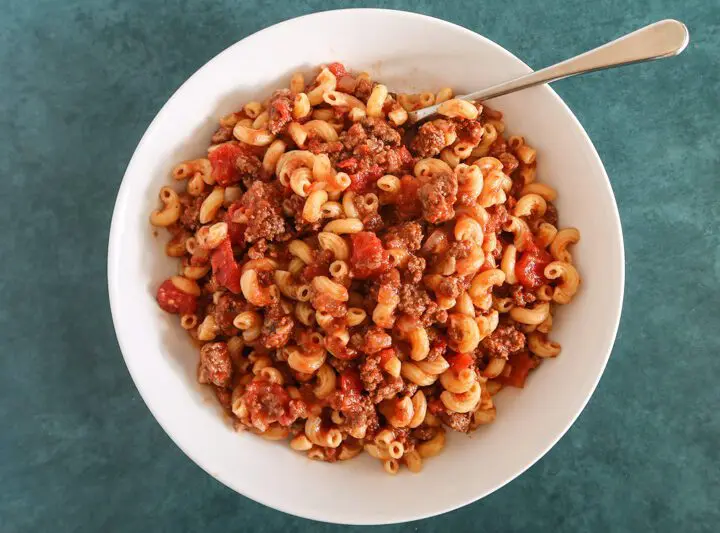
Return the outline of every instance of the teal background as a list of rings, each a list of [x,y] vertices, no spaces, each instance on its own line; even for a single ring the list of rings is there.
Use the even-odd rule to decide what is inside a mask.
[[[123,172],[141,135],[164,102],[189,75],[225,47],[259,29],[290,17],[341,6],[340,1],[142,0],[3,0],[0,18],[0,468],[0,532],[339,531],[339,527],[307,521],[274,511],[235,494],[201,471],[166,436],[142,402],[126,370],[112,328],[106,288],[106,251],[111,212]],[[625,304],[618,339],[604,377],[584,413],[557,446],[523,476],[480,502],[430,520],[375,529],[381,531],[711,532],[720,524],[720,341],[720,238],[717,227],[720,214],[720,6],[717,0],[631,2],[627,0],[399,1],[366,4],[417,11],[449,20],[484,34],[538,69],[653,21],[673,17],[688,23],[692,43],[681,57],[559,82],[554,87],[583,123],[604,161],[618,201],[625,235],[627,274]]]

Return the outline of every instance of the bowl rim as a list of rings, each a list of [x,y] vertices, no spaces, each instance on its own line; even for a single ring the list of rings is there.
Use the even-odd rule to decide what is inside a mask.
[[[121,214],[126,208],[132,190],[126,177],[134,171],[136,156],[148,139],[153,136],[163,112],[185,87],[202,74],[211,64],[240,45],[245,46],[265,34],[305,19],[327,16],[331,14],[351,16],[359,12],[373,12],[379,16],[394,16],[419,19],[453,31],[467,34],[517,61],[529,73],[533,70],[510,51],[486,37],[460,25],[428,15],[401,10],[377,8],[345,8],[320,11],[288,19],[259,30],[235,42],[208,60],[182,83],[165,102],[155,115],[140,139],[128,163],[116,197],[111,220],[107,256],[107,281],[112,320],[116,338],[127,369],[139,394],[157,422],[172,441],[189,459],[216,480],[241,495],[272,509],[303,518],[320,522],[353,525],[374,525],[403,523],[437,516],[460,508],[475,502],[500,489],[521,475],[548,453],[567,432],[576,421],[587,405],[604,373],[617,337],[624,302],[625,276],[625,250],[621,221],[616,199],[608,176],[599,154],[586,131],[571,109],[549,85],[543,85],[538,88],[549,93],[576,125],[604,179],[604,184],[611,197],[613,211],[609,215],[615,223],[615,237],[619,246],[619,292],[615,308],[607,311],[611,322],[612,338],[591,388],[581,404],[562,430],[555,436],[549,444],[536,452],[530,461],[500,483],[480,493],[471,494],[454,504],[441,509],[428,512],[412,510],[401,512],[393,519],[340,521],[323,516],[306,507],[296,508],[283,502],[271,502],[240,489],[220,472],[213,472],[201,457],[194,457],[173,435],[163,414],[155,409],[140,386],[126,353],[128,349],[124,339],[132,333],[123,328],[117,293],[112,283],[119,277],[114,265],[118,263],[115,259],[120,252]]]

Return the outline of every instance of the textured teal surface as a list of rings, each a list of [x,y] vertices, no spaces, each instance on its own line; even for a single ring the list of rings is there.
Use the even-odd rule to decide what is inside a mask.
[[[0,11],[0,303],[0,532],[251,531],[340,531],[337,527],[290,517],[240,497],[202,472],[165,435],[142,402],[126,370],[113,333],[106,292],[107,235],[116,191],[136,143],[165,100],[192,72],[225,47],[255,31],[286,18],[340,6],[340,1],[145,0],[5,0]],[[558,445],[523,476],[484,500],[453,513],[425,521],[376,529],[382,531],[711,532],[720,525],[720,288],[720,137],[717,124],[720,107],[720,7],[717,0],[592,1],[542,0],[433,2],[402,0],[371,5],[419,11],[466,26],[493,39],[537,68],[588,48],[655,20],[672,17],[688,23],[692,42],[682,57],[561,82],[555,87],[587,129],[611,177],[623,221],[627,259],[626,299],[619,337],[605,375],[587,409]]]

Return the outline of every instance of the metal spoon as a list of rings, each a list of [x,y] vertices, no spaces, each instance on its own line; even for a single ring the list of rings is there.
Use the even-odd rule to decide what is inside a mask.
[[[537,85],[551,82],[575,75],[635,63],[670,57],[680,54],[689,43],[689,33],[687,27],[679,21],[668,19],[651,24],[597,48],[543,69],[471,94],[455,97],[467,101],[483,101]],[[439,104],[411,112],[407,122],[411,124],[424,120],[436,114]]]

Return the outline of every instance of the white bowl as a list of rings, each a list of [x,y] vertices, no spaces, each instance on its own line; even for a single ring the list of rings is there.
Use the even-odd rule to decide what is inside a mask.
[[[624,280],[624,254],[619,216],[607,175],[593,145],[572,112],[549,87],[538,87],[497,99],[492,105],[504,112],[509,130],[523,135],[539,154],[539,178],[559,190],[558,208],[562,225],[579,227],[583,237],[573,254],[584,281],[576,300],[558,311],[552,336],[563,345],[562,354],[533,373],[525,390],[504,390],[497,398],[498,420],[469,436],[453,434],[443,454],[428,461],[421,474],[386,475],[377,461],[365,457],[333,465],[311,461],[282,443],[270,442],[249,434],[237,434],[223,416],[211,390],[195,383],[198,353],[174,318],[159,310],[153,295],[159,283],[176,271],[176,261],[164,255],[165,236],[155,238],[147,216],[156,206],[159,187],[171,183],[170,170],[176,162],[203,154],[220,117],[287,84],[291,73],[299,69],[309,70],[323,62],[340,61],[355,70],[366,70],[393,89],[407,91],[435,90],[448,85],[461,92],[485,87],[531,71],[524,63],[496,44],[464,28],[429,17],[397,11],[368,9],[324,12],[283,22],[236,43],[203,66],[172,96],[153,121],[135,151],[118,194],[111,227],[108,261],[109,294],[117,337],[131,376],[150,410],[167,433],[187,455],[212,476],[243,495],[287,513],[323,521],[354,524],[392,523],[432,516],[468,504],[495,491],[527,469],[555,444],[580,413],[594,390],[609,357],[620,318]]]

